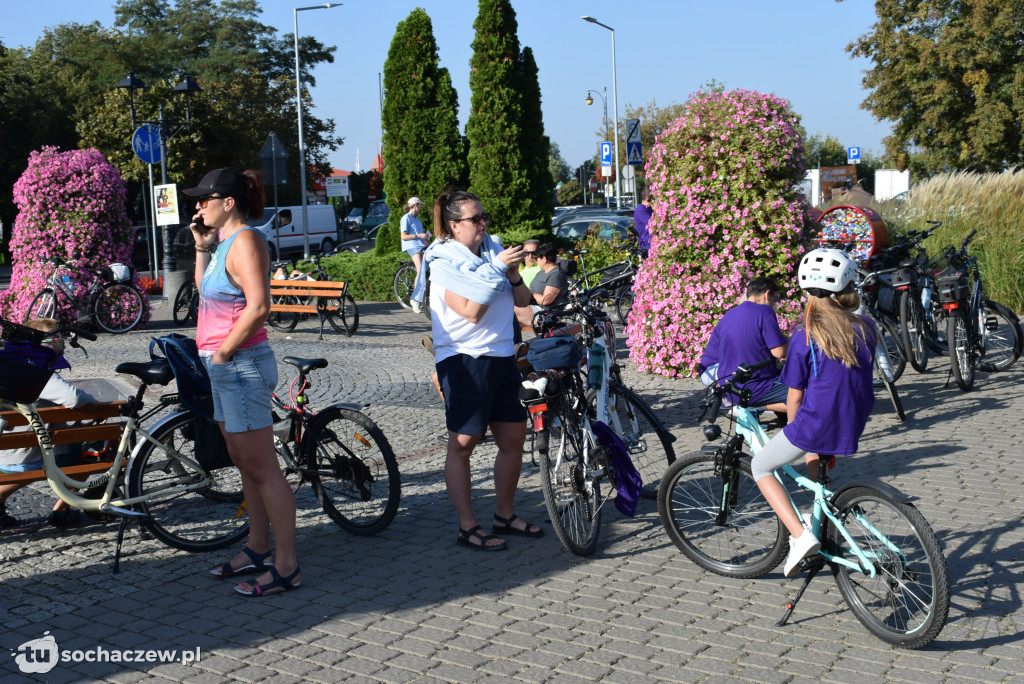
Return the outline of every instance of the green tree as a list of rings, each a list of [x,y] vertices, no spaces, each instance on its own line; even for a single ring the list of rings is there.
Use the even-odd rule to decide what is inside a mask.
[[[527,174],[528,196],[526,222],[522,227],[528,233],[509,237],[515,242],[549,233],[554,196],[554,182],[550,170],[551,142],[545,134],[541,106],[541,94],[538,78],[538,70],[531,47],[524,47],[521,54],[520,91],[523,105],[520,131],[522,138],[521,147]]]
[[[1024,21],[1024,4],[1018,0],[878,0],[875,4],[878,19],[870,31],[846,47],[852,56],[868,58],[874,66],[867,71],[862,83],[870,93],[861,106],[872,112],[877,119],[893,121],[893,133],[885,140],[887,155],[904,168],[914,150],[923,157],[927,169],[999,170],[1024,163],[1024,96],[1020,93],[1024,76],[1024,45],[1020,28]]]
[[[534,230],[530,207],[531,188],[522,149],[521,123],[523,119],[520,54],[515,13],[509,0],[480,0],[478,14],[474,22],[475,36],[472,43],[473,53],[470,62],[471,103],[466,128],[469,145],[468,155],[470,187],[493,217],[492,232],[504,236],[509,244],[526,239]]]
[[[417,8],[398,24],[390,46],[383,73],[386,96],[383,109],[384,185],[390,210],[388,226],[377,233],[376,251],[381,254],[399,250],[399,227],[405,204],[410,197],[417,196],[425,201],[425,209],[419,216],[425,227],[430,232],[432,199],[445,187],[458,181],[464,174],[457,114],[457,96],[447,69],[440,67],[437,47],[430,18],[424,10]]]
[[[554,142],[550,142],[550,149],[548,161],[548,167],[552,180],[556,183],[570,181],[573,177],[573,171],[562,155],[558,144]]]
[[[562,183],[557,192],[558,203],[563,206],[570,205],[582,204],[583,200],[583,189],[579,182],[575,180],[570,180]]]

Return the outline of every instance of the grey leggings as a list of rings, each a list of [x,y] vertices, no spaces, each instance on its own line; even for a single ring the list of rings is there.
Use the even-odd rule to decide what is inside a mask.
[[[752,474],[755,482],[767,476],[771,476],[774,471],[784,465],[792,463],[800,459],[808,452],[793,445],[781,430],[753,457],[751,464]]]

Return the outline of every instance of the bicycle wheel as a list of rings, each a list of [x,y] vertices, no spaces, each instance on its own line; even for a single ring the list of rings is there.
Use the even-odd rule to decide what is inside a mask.
[[[905,648],[918,648],[933,642],[945,624],[950,604],[950,582],[947,565],[936,537],[925,519],[913,505],[895,501],[886,494],[869,486],[846,489],[835,500],[836,514],[860,549],[870,558],[876,569],[875,577],[837,563],[832,563],[832,570],[842,595],[858,620],[873,634],[889,644]],[[829,526],[826,549],[837,556],[854,562],[858,560],[846,540],[834,526]]]
[[[602,509],[602,495],[599,481],[588,475],[583,460],[583,440],[589,439],[576,412],[566,405],[567,392],[556,400],[559,404],[557,419],[551,421],[549,440],[550,448],[539,453],[542,490],[546,507],[556,535],[565,548],[576,555],[585,556],[591,554],[596,548],[600,529]]]
[[[394,277],[393,283],[395,296],[398,302],[404,309],[411,309],[409,301],[415,287],[416,277],[416,270],[414,265],[410,263],[399,268]]]
[[[114,334],[126,333],[134,329],[141,320],[144,308],[143,295],[133,286],[127,283],[110,283],[103,286],[93,301],[93,311],[96,322],[102,329]]]
[[[905,355],[915,371],[922,373],[926,371],[928,359],[927,346],[925,342],[925,327],[924,312],[920,297],[920,293],[912,289],[902,291],[900,305],[900,322],[902,343]]]
[[[230,546],[244,539],[248,533],[248,520],[243,514],[244,498],[240,473],[234,466],[213,471],[213,483],[209,486],[175,494],[162,494],[165,489],[203,481],[203,473],[175,458],[162,448],[148,441],[130,465],[129,497],[152,496],[151,500],[138,504],[139,508],[151,517],[143,524],[155,537],[172,547],[191,552],[202,552]],[[194,448],[195,422],[191,412],[180,412],[152,433],[152,438],[192,459],[196,458]]]
[[[354,299],[346,293],[343,298],[333,297],[322,297],[317,299],[318,308],[325,309],[324,313],[327,321],[335,331],[344,333],[348,336],[352,336],[357,331],[359,320],[359,313]]]
[[[950,347],[949,355],[952,374],[957,385],[965,392],[970,390],[974,384],[977,359],[976,353],[971,338],[967,316],[968,314],[950,314],[947,321],[947,337]]]
[[[666,471],[658,491],[659,512],[663,526],[676,546],[697,565],[717,574],[738,578],[750,578],[764,575],[779,565],[788,552],[788,533],[757,487],[747,461],[738,458],[730,474],[716,468],[716,456],[695,452],[676,462]],[[720,519],[723,497],[728,497],[726,515]]]
[[[615,304],[616,308],[616,312],[619,320],[622,325],[628,324],[628,316],[633,304],[634,294],[631,284],[622,288],[618,294]]]
[[[670,435],[660,433],[654,428],[658,422],[652,409],[630,389],[616,383],[609,387],[609,416],[610,426],[623,441],[632,460],[640,475],[644,486],[641,493],[644,498],[657,499],[657,488],[665,471],[676,459]]]
[[[195,282],[191,279],[187,279],[178,290],[175,297],[173,305],[173,319],[176,325],[183,326],[187,324],[191,315],[191,308],[193,296],[196,290]]]
[[[893,381],[898,380],[902,375],[906,366],[906,359],[901,342],[901,336],[898,327],[887,318],[876,319],[879,337],[878,342],[886,352],[893,375]]]
[[[24,320],[27,321],[33,318],[43,318],[56,319],[56,297],[53,289],[49,288],[45,288],[35,296],[28,309]]]
[[[986,299],[983,304],[983,322],[986,337],[985,352],[977,367],[984,372],[995,372],[1005,370],[1011,367],[1021,355],[1024,344],[1024,336],[1017,318],[1007,307]]]
[[[306,432],[301,449],[308,470],[306,474],[325,512],[341,528],[356,535],[365,536],[376,534],[387,527],[396,515],[400,500],[400,477],[397,460],[386,437],[373,421],[359,411],[331,406],[319,413]]]
[[[267,321],[270,326],[276,329],[284,332],[288,332],[294,329],[298,323],[299,314],[294,312],[289,312],[271,311],[268,317]],[[273,304],[296,306],[300,305],[298,298],[290,295],[279,295],[272,298]]]

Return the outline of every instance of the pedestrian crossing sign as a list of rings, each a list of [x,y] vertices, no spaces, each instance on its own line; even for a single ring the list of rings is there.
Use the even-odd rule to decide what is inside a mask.
[[[627,142],[627,163],[631,165],[643,165],[642,150],[642,142]]]

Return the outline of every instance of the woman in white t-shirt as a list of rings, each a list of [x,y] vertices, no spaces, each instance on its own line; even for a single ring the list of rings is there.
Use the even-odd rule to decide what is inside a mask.
[[[514,361],[515,346],[513,339],[514,306],[529,303],[529,291],[519,276],[518,268],[525,258],[521,245],[505,249],[485,232],[490,218],[475,195],[462,191],[444,192],[434,205],[435,241],[425,253],[431,283],[430,300],[436,368],[445,402],[448,445],[445,469],[446,488],[461,523],[457,543],[480,551],[496,551],[506,549],[505,535],[540,537],[544,532],[537,526],[515,516],[514,499],[521,469],[527,412],[518,399],[521,377]],[[494,469],[496,507],[492,529],[494,536],[484,533],[472,511],[470,457],[481,436],[489,428],[498,448]]]

